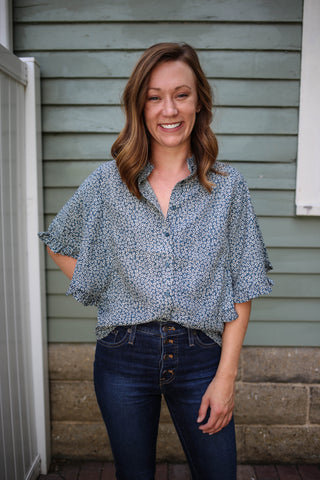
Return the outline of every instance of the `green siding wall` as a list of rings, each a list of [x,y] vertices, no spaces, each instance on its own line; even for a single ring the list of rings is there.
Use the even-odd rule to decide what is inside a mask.
[[[110,148],[123,124],[123,115],[119,105],[121,92],[134,65],[143,50],[151,44],[162,41],[187,41],[196,48],[214,90],[216,109],[213,125],[220,142],[220,160],[232,162],[247,178],[274,268],[271,277],[276,281],[272,297],[255,300],[246,345],[320,345],[320,224],[318,218],[296,218],[294,205],[297,144],[302,13],[302,0],[185,0],[181,9],[181,1],[165,0],[158,2],[106,0],[14,0],[14,43],[16,53],[22,56],[34,56],[40,62],[42,77],[44,182],[45,188],[45,211],[47,224],[88,174],[102,162],[110,158]],[[64,295],[68,282],[49,258],[47,264],[49,341],[94,341],[95,308],[86,308]]]

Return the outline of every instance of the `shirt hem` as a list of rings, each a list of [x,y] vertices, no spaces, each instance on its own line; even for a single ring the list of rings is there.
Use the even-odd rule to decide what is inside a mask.
[[[83,304],[85,306],[97,306],[99,302],[99,300],[95,295],[86,293],[86,292],[79,289],[74,289],[72,286],[67,290],[66,295],[72,295],[78,302]]]

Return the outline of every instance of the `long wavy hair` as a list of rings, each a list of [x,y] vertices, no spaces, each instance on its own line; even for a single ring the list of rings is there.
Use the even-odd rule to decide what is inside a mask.
[[[215,170],[214,166],[218,153],[218,145],[216,137],[210,127],[212,119],[213,98],[211,88],[200,65],[198,57],[194,49],[189,44],[165,43],[160,43],[150,47],[145,51],[136,65],[129,79],[122,96],[122,104],[126,118],[125,126],[112,146],[111,153],[116,162],[121,177],[131,193],[141,199],[141,194],[138,187],[138,178],[151,156],[150,145],[150,135],[146,127],[144,119],[144,111],[150,75],[154,67],[162,62],[179,60],[187,64],[194,72],[199,103],[201,110],[197,113],[194,127],[191,134],[191,150],[194,156],[197,167],[196,173],[201,184],[211,193],[213,184],[208,180],[208,173]]]

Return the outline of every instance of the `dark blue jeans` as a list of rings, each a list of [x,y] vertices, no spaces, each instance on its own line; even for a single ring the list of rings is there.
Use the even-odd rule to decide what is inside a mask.
[[[233,420],[223,429],[214,435],[203,434],[197,422],[198,412],[202,397],[208,385],[214,376],[220,360],[220,347],[213,341],[199,330],[191,330],[172,322],[151,322],[151,323],[128,327],[118,327],[105,338],[97,342],[94,370],[94,379],[97,398],[109,436],[115,461],[117,480],[154,480],[156,444],[162,395],[164,396],[187,458],[194,480],[236,480],[236,451],[234,425]]]

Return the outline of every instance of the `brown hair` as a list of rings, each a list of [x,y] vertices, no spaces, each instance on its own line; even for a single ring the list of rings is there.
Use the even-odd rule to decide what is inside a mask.
[[[195,75],[198,98],[201,109],[197,114],[195,124],[191,136],[191,149],[196,161],[199,182],[211,193],[212,185],[208,179],[208,171],[216,171],[213,167],[218,153],[218,145],[217,140],[210,127],[213,103],[211,88],[200,65],[198,57],[194,49],[189,44],[165,43],[159,43],[148,48],[143,54],[134,69],[125,88],[122,99],[126,117],[126,122],[125,126],[112,146],[111,152],[116,161],[122,179],[126,184],[130,192],[138,198],[142,197],[137,184],[139,174],[146,165],[150,157],[150,151],[149,134],[144,122],[144,109],[151,70],[158,64],[162,62],[181,60],[191,68]]]

